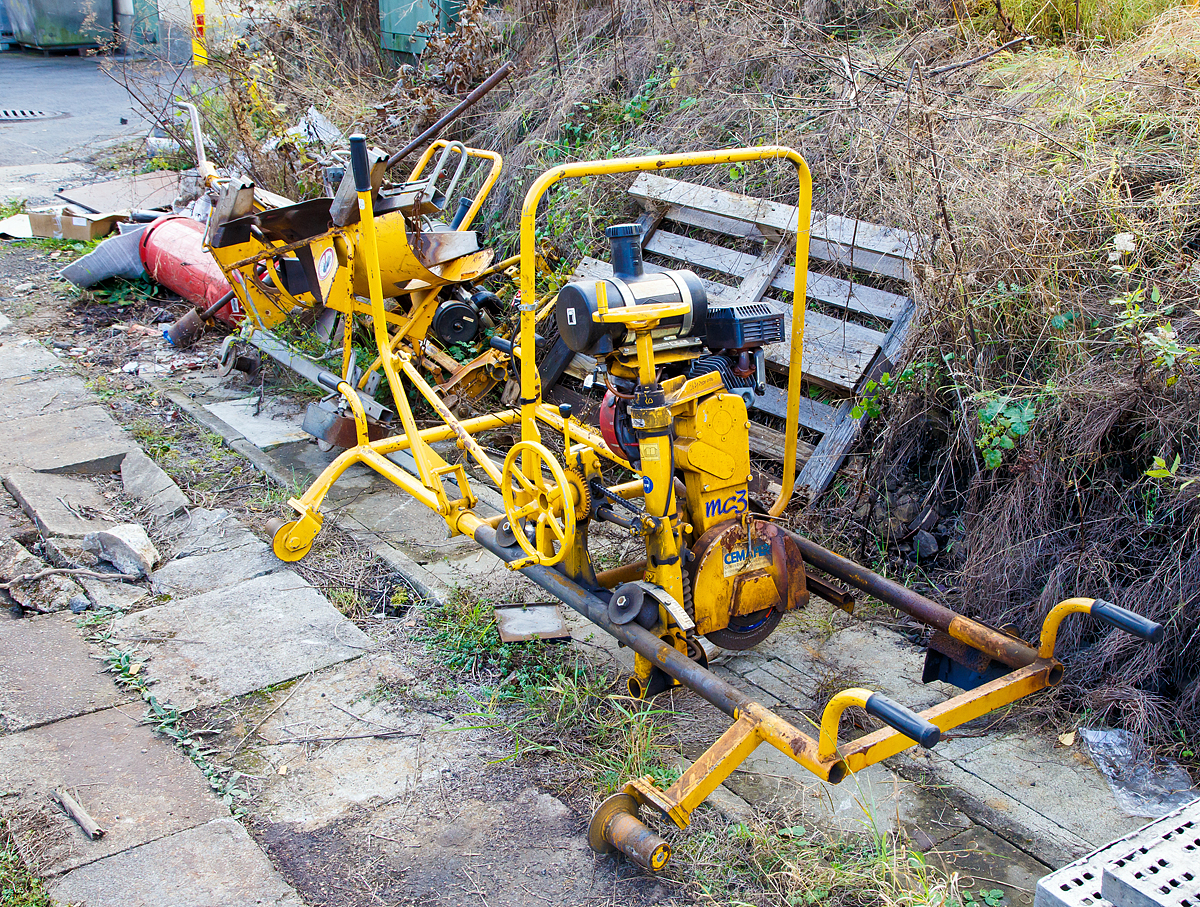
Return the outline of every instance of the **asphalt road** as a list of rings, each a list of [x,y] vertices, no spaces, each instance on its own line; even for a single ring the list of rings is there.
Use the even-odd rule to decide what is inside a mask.
[[[0,51],[0,110],[29,109],[50,111],[59,115],[51,119],[10,121],[0,118],[0,200],[22,196],[34,203],[51,202],[57,188],[85,183],[93,172],[89,164],[96,154],[113,143],[146,135],[150,129],[148,117],[123,84],[127,76],[136,87],[147,79],[175,79],[174,71],[153,69],[150,63],[124,64],[123,58],[67,55],[43,56],[32,51]],[[104,71],[110,67],[116,79]]]

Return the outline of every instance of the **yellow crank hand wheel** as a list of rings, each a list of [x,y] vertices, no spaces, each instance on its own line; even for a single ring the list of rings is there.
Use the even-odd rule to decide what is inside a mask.
[[[504,462],[501,486],[506,515],[519,545],[533,563],[552,567],[564,558],[569,545],[574,544],[576,525],[575,506],[565,473],[549,450],[537,442],[521,441],[511,448]],[[523,528],[524,521],[531,521],[535,527],[534,540],[530,541]],[[542,471],[543,464],[547,467],[553,479],[553,485],[547,484]]]

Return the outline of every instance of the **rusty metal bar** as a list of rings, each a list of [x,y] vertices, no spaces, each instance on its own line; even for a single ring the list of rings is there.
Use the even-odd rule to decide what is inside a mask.
[[[834,553],[799,535],[789,532],[806,562],[869,594],[926,625],[931,626],[1013,668],[1025,667],[1038,660],[1038,653],[1032,646],[955,612],[899,584]]]
[[[506,62],[495,72],[476,88],[461,102],[449,111],[402,149],[388,158],[387,165],[389,169],[397,164],[423,144],[435,138],[446,126],[478,101],[508,75],[513,71],[512,62]]]
[[[726,682],[634,622],[623,625],[614,624],[608,617],[608,604],[550,567],[531,565],[519,569],[521,573],[671,676],[696,692],[733,719],[753,701],[747,694]],[[480,524],[471,533],[476,542],[506,562],[522,559],[525,555],[516,545],[507,548],[499,544],[493,528]]]

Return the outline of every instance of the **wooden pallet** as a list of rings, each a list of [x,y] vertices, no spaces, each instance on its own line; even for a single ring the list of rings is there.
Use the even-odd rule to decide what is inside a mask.
[[[794,252],[798,208],[791,206],[643,172],[628,191],[645,208],[643,241],[647,271],[684,266],[715,276],[704,279],[710,301],[765,302],[785,315],[785,337],[790,338],[791,307],[765,294],[794,291],[795,268],[785,263]],[[824,399],[803,398],[799,414],[800,425],[819,437],[815,445],[800,442],[797,492],[812,500],[825,490],[858,437],[865,419],[852,416],[855,398],[866,382],[890,369],[911,325],[915,306],[911,297],[855,283],[851,279],[808,271],[802,376]],[[894,283],[910,283],[914,259],[929,240],[907,232],[813,211],[811,221],[810,259],[829,263],[839,273],[865,272],[888,278]],[[750,448],[759,457],[783,460],[784,435],[762,424],[753,425]],[[787,416],[786,389],[773,386],[752,404],[756,412],[783,419]],[[783,377],[790,370],[790,339],[766,348],[768,368]],[[688,237],[679,228],[697,228],[755,248],[751,253]],[[577,267],[576,278],[593,279],[612,275],[609,263],[587,257]],[[584,381],[598,366],[591,357],[576,355],[564,371]]]

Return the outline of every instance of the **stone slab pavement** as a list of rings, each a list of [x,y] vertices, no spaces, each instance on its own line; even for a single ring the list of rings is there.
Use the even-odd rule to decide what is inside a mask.
[[[192,510],[176,518],[188,500],[53,353],[18,332],[0,315],[0,414],[6,433],[0,469],[12,498],[2,492],[0,535],[33,543],[41,535],[47,557],[78,558],[80,535],[110,523],[109,500],[84,478],[53,473],[121,474],[128,496],[145,504],[154,518],[150,526],[166,557],[155,588],[164,604],[122,617],[110,642],[145,659],[160,702],[186,707],[217,701],[363,654],[372,643],[313,588],[270,556],[268,546],[222,511]],[[142,720],[145,704],[116,686],[71,614],[0,620],[0,814],[28,866],[48,878],[57,900],[90,907],[109,904],[226,907],[254,903],[300,907],[302,902],[216,795],[200,769]],[[92,842],[50,797],[57,788],[71,793],[107,832]],[[97,604],[133,608],[147,589],[80,580]]]
[[[43,617],[0,621],[0,733],[22,730],[129,702],[132,697],[121,692],[105,673],[93,647],[85,642],[75,624],[75,615],[66,612]]]
[[[284,881],[241,824],[229,818],[220,818],[117,854],[70,872],[50,886],[49,893],[56,902],[101,907],[212,907],[216,905],[266,905],[273,907],[303,907],[303,901]]]
[[[214,796],[205,778],[178,749],[140,722],[143,709],[140,702],[127,708],[116,707],[0,737],[0,787],[19,793],[0,799],[0,810],[23,858],[40,873],[52,876],[228,814],[227,808]],[[107,834],[91,842],[49,797],[54,788],[71,791]]]
[[[139,647],[149,658],[148,674],[155,682],[155,691],[182,712],[212,704],[282,682],[362,654],[373,646],[369,638],[331,605],[325,597],[293,571],[285,570],[126,615],[114,623],[113,638],[141,641]]]

